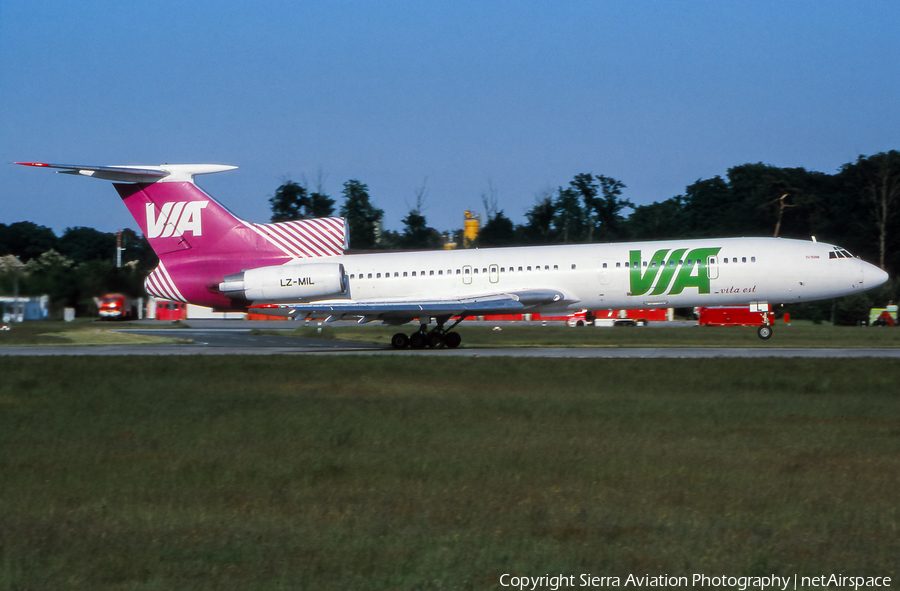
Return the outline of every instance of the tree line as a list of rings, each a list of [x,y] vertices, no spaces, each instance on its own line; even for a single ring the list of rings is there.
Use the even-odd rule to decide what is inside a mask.
[[[893,151],[860,158],[832,174],[761,164],[744,164],[728,169],[725,178],[699,179],[679,195],[646,205],[635,205],[623,195],[627,185],[609,176],[579,173],[566,185],[536,196],[533,206],[524,213],[525,222],[517,225],[498,206],[494,187],[481,196],[485,207],[485,222],[473,247],[583,243],[732,236],[774,236],[808,239],[812,236],[840,245],[895,274],[900,268],[900,234],[896,231],[900,199],[900,153]],[[424,187],[417,192],[415,205],[411,207],[400,232],[381,231],[384,212],[372,204],[367,185],[353,179],[343,184],[343,203],[338,213],[348,220],[353,250],[441,248],[440,232],[429,228],[423,212]],[[335,215],[334,200],[320,190],[313,192],[289,180],[271,197],[272,222]]]
[[[121,268],[116,265],[117,235],[85,227],[67,228],[59,238],[50,228],[26,221],[7,224],[0,223],[0,293],[13,296],[17,291],[20,296],[49,295],[52,317],[61,317],[64,307],[74,307],[78,316],[91,316],[97,313],[94,298],[109,293],[123,293],[132,297],[145,297],[143,281],[159,262],[146,239],[129,228],[122,231]]]
[[[446,233],[461,247],[478,247],[565,244],[731,236],[775,236],[808,239],[812,236],[844,247],[895,275],[900,268],[900,236],[897,210],[900,205],[900,152],[892,151],[861,157],[832,174],[761,164],[744,164],[728,169],[726,175],[695,181],[682,194],[646,205],[634,205],[626,196],[624,182],[602,174],[580,173],[555,190],[545,190],[534,198],[533,204],[524,214],[525,223],[515,224],[498,205],[497,190],[492,183],[481,197],[484,208],[484,222],[475,243],[465,244],[461,228]],[[6,258],[0,271],[0,291],[10,294],[14,277],[18,278],[21,293],[49,293],[55,306],[77,306],[83,314],[92,306],[92,297],[117,290],[136,296],[143,294],[143,278],[156,266],[156,258],[145,239],[130,230],[124,230],[123,268],[114,267],[116,235],[87,228],[69,228],[58,238],[51,229],[29,222],[0,224],[0,256],[13,254],[26,266],[14,270]],[[428,225],[423,209],[427,193],[425,182],[418,190],[399,231],[383,229],[384,211],[374,205],[367,185],[355,179],[343,183],[341,206],[336,210],[335,199],[324,192],[321,171],[315,190],[287,179],[269,199],[273,222],[339,215],[347,219],[352,251],[442,249],[446,236]],[[863,308],[896,297],[893,284],[839,306],[856,306],[852,318],[861,317]],[[804,314],[826,318],[842,312],[823,304],[811,306]]]

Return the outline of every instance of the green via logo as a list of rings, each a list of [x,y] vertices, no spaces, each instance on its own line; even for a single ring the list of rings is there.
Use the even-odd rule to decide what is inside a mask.
[[[674,295],[681,294],[685,288],[696,287],[701,295],[710,293],[710,279],[707,269],[707,261],[718,254],[720,247],[713,248],[698,248],[689,251],[685,248],[672,250],[664,249],[657,250],[645,268],[642,266],[641,251],[637,250],[630,251],[630,295],[637,296],[648,294],[654,296],[663,294]]]

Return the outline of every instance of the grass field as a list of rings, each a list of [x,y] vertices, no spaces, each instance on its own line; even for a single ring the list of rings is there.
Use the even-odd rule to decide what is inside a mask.
[[[124,327],[134,327],[129,323],[103,322],[87,319],[80,319],[72,322],[40,321],[13,323],[9,331],[0,331],[0,346],[84,345],[121,345],[144,344],[168,344],[190,342],[176,337],[164,336],[165,331],[160,331],[160,336],[148,336],[118,332],[114,329]],[[161,323],[154,328],[170,328],[174,326],[170,323],[166,324]]]
[[[899,577],[898,496],[900,489],[900,363],[880,360],[573,360],[454,358],[272,356],[268,357],[90,358],[0,358],[0,589],[492,589],[502,574],[685,575],[845,574]]]

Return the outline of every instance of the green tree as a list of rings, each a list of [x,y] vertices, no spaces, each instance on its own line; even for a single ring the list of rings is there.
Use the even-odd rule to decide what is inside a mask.
[[[578,192],[572,188],[563,189],[559,187],[557,198],[551,203],[554,212],[553,223],[553,228],[558,241],[565,243],[581,242],[585,239],[587,226],[585,213],[580,201]]]
[[[897,207],[900,202],[900,152],[893,150],[877,154],[867,157],[859,156],[856,162],[842,167],[841,174],[848,186],[848,190],[863,209],[862,220],[866,227],[874,230],[875,241],[878,263],[881,268],[886,268],[886,255],[893,239],[893,231],[897,217]]]
[[[554,240],[554,235],[553,224],[555,213],[555,207],[551,196],[548,191],[538,197],[536,204],[525,215],[527,222],[522,229],[523,236],[525,241],[532,244],[551,244]]]
[[[307,208],[308,217],[313,218],[317,218],[330,217],[334,215],[334,205],[335,201],[326,194],[317,191],[309,194],[309,204]]]
[[[621,198],[622,190],[627,187],[620,181],[600,174],[594,178],[600,183],[601,195],[594,198],[591,208],[596,222],[596,230],[593,234],[598,235],[600,239],[606,241],[624,238],[623,227],[625,219],[621,212],[626,208],[633,208],[634,206],[629,200]]]
[[[345,181],[343,190],[344,200],[340,213],[347,221],[351,243],[355,249],[371,249],[376,247],[378,242],[378,230],[384,214],[383,210],[376,208],[371,204],[367,185],[355,180]]]
[[[78,292],[77,281],[73,280],[73,272],[74,262],[52,249],[28,261],[25,266],[25,275],[20,292],[24,295],[40,295],[45,294],[49,296],[51,306],[57,310],[67,306],[74,306],[78,299]]]
[[[510,246],[515,244],[517,240],[516,230],[512,221],[506,216],[501,209],[495,213],[479,231],[476,241],[477,247],[506,246]]]
[[[680,195],[660,202],[655,202],[648,205],[638,205],[627,219],[625,223],[629,235],[636,240],[651,240],[680,238],[685,235],[686,227],[684,208],[684,198]]]
[[[8,225],[0,224],[0,256],[11,254],[19,258],[23,263],[38,257],[49,250],[57,248],[57,238],[52,229],[27,221],[22,221]]]
[[[271,222],[278,222],[291,221],[305,219],[305,211],[309,205],[309,197],[306,188],[292,181],[288,180],[277,188],[274,196],[269,199],[270,205],[272,211]]]
[[[334,211],[334,200],[322,191],[321,185],[315,192],[310,193],[306,187],[292,181],[288,180],[276,189],[275,195],[269,199],[272,214],[271,222],[280,222],[333,216]]]
[[[440,249],[442,246],[442,239],[440,233],[433,229],[427,226],[426,218],[417,210],[413,208],[403,220],[404,226],[403,232],[399,235],[399,241],[401,248],[408,249]]]
[[[76,264],[92,260],[99,260],[114,261],[116,257],[117,237],[112,233],[104,233],[88,227],[69,227],[58,240],[58,249],[61,254],[69,258]]]

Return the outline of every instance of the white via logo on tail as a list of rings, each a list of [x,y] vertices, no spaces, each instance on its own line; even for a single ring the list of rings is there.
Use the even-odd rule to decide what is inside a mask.
[[[208,205],[209,201],[192,201],[190,202],[172,202],[163,204],[158,217],[155,214],[155,205],[151,203],[146,203],[147,238],[162,238],[182,236],[186,232],[190,231],[195,237],[202,236],[201,211]]]

